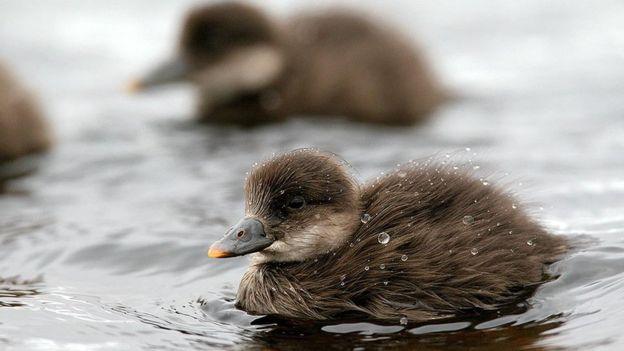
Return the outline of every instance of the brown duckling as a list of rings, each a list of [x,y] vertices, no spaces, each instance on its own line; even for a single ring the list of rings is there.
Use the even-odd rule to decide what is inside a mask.
[[[510,196],[491,185],[485,185],[464,172],[429,162],[412,162],[364,185],[359,185],[343,162],[335,155],[315,150],[303,149],[277,156],[252,169],[245,183],[245,218],[231,228],[221,240],[214,243],[207,254],[211,257],[229,257],[254,253],[251,264],[241,281],[237,295],[237,306],[251,314],[267,314],[306,319],[330,319],[348,313],[362,313],[376,319],[422,321],[459,315],[471,311],[495,309],[523,298],[547,278],[545,268],[565,253],[567,245],[564,238],[550,234],[527,216]]]
[[[51,146],[52,140],[50,130],[32,94],[20,85],[7,68],[0,64],[0,164],[46,150]]]
[[[442,91],[419,51],[404,37],[385,26],[361,16],[337,11],[296,16],[282,24],[254,6],[236,2],[227,2],[195,8],[188,15],[183,25],[177,57],[158,67],[142,79],[132,84],[132,90],[141,90],[184,80],[194,82],[200,94],[199,113],[202,121],[248,125],[282,120],[291,115],[340,116],[359,121],[392,124],[410,124],[420,121],[443,100]]]

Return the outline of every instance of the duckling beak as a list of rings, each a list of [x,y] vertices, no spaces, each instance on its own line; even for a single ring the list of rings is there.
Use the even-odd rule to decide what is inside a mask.
[[[143,85],[141,81],[142,80],[131,80],[127,85],[125,89],[127,93],[137,93],[144,89]]]
[[[207,255],[212,258],[219,258],[239,256],[260,251],[272,244],[274,240],[267,237],[262,222],[254,218],[244,218],[229,230],[222,239],[212,244],[209,249]]]
[[[182,57],[175,57],[175,58],[160,64],[142,78],[133,80],[127,85],[126,90],[130,93],[134,93],[150,89],[156,87],[172,83],[180,82],[186,80],[190,72],[190,67]]]

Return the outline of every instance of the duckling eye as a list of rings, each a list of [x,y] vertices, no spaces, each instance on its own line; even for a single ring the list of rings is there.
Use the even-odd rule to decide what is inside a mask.
[[[288,204],[288,207],[292,209],[300,209],[304,207],[305,205],[305,199],[301,196],[294,196],[290,201]]]

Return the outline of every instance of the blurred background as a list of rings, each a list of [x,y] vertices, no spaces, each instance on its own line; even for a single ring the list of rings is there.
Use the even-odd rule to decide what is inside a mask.
[[[3,0],[0,4],[0,59],[13,69],[23,83],[36,92],[59,141],[34,174],[12,181],[0,198],[0,349],[13,350],[262,349],[381,349],[462,349],[622,349],[624,278],[624,4],[620,1],[468,1],[315,1],[261,1],[256,2],[279,19],[300,11],[338,6],[366,12],[403,31],[423,48],[441,82],[460,97],[439,109],[425,125],[399,129],[337,121],[294,119],[285,123],[246,130],[233,127],[199,126],[193,122],[193,90],[184,86],[132,97],[122,91],[125,83],[174,51],[182,16],[195,1],[33,1]],[[315,146],[340,154],[358,170],[362,181],[410,159],[447,154],[457,162],[470,164],[481,176],[515,191],[527,204],[529,211],[554,233],[573,236],[582,235],[592,243],[552,267],[561,278],[543,286],[521,311],[476,320],[408,327],[367,323],[345,323],[299,327],[268,324],[234,309],[232,301],[247,259],[208,260],[204,251],[242,212],[242,181],[252,163],[280,152],[303,146]]]

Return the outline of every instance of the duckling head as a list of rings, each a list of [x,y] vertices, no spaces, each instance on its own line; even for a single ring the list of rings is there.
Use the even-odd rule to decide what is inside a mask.
[[[236,2],[224,2],[195,8],[189,12],[183,24],[177,54],[172,58],[159,65],[142,78],[134,81],[127,87],[131,91],[141,91],[173,83],[186,81],[197,84],[207,98],[215,100],[223,99],[244,90],[253,90],[271,83],[281,71],[283,62],[276,28],[271,20],[260,10],[250,5]]]
[[[208,257],[228,257],[256,253],[254,259],[258,262],[276,262],[303,261],[318,255],[328,253],[343,245],[359,224],[360,203],[359,186],[350,173],[348,166],[335,155],[311,149],[300,149],[278,156],[252,169],[245,183],[246,216],[229,230],[223,238],[212,245],[208,253]]]

